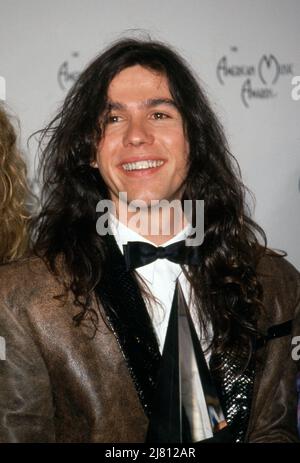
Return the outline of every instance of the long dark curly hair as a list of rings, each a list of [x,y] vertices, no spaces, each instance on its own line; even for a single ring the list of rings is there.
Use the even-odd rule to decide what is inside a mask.
[[[75,319],[78,324],[91,310],[91,302],[95,287],[99,282],[105,265],[106,253],[103,238],[96,233],[96,205],[100,198],[108,198],[108,191],[98,170],[91,167],[102,133],[100,121],[106,111],[108,86],[114,77],[123,69],[137,64],[162,73],[168,78],[170,91],[183,118],[190,147],[189,170],[185,183],[184,199],[205,199],[205,235],[202,247],[202,264],[198,267],[190,267],[185,271],[194,291],[200,320],[204,329],[211,323],[213,328],[212,350],[217,354],[236,347],[247,352],[247,357],[251,355],[253,338],[256,334],[256,323],[262,308],[262,289],[257,277],[256,267],[267,246],[264,232],[251,218],[245,199],[246,189],[241,180],[238,164],[229,151],[223,130],[208,102],[205,94],[187,63],[170,47],[157,41],[134,39],[118,40],[87,67],[68,94],[59,113],[41,133],[40,145],[41,157],[40,172],[43,176],[42,209],[34,224],[34,251],[45,259],[53,273],[58,274],[57,262],[63,260],[69,276],[64,287],[73,293],[74,301],[81,309]]]

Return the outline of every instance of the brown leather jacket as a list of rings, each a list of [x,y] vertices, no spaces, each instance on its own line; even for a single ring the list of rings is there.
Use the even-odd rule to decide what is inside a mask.
[[[40,259],[33,258],[20,262],[0,267],[0,334],[6,341],[6,360],[0,360],[0,442],[120,442],[132,443],[145,441],[148,419],[141,401],[141,390],[122,343],[122,333],[109,329],[105,313],[101,316],[95,337],[92,323],[87,319],[77,328],[71,318],[79,312],[72,302],[72,297],[64,301],[54,297],[62,293],[62,288]],[[299,273],[284,258],[266,257],[260,262],[259,271],[264,290],[264,301],[268,314],[260,323],[265,332],[271,325],[279,325],[293,318],[293,333],[273,338],[258,350],[251,401],[250,413],[246,425],[245,442],[298,442],[296,422],[296,381],[297,365],[291,356],[291,336],[300,335],[300,284]],[[115,293],[121,291],[116,284]]]

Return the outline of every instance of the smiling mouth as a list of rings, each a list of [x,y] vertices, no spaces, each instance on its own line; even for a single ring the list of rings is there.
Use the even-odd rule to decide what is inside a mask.
[[[127,163],[122,164],[122,168],[126,171],[132,171],[148,169],[159,167],[164,164],[164,160],[141,160],[143,161],[139,161]]]

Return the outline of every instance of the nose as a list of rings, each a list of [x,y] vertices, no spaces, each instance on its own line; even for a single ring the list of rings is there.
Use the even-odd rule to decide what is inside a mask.
[[[143,120],[140,118],[132,118],[129,122],[125,132],[123,142],[125,147],[131,145],[135,146],[139,146],[143,144],[152,144],[154,140],[154,137],[150,127],[147,125],[147,121]]]

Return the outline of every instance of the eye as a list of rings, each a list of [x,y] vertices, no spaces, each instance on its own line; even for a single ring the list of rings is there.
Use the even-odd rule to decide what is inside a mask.
[[[156,120],[160,120],[169,118],[170,117],[166,114],[162,112],[155,112],[153,115],[154,119]]]
[[[106,123],[109,124],[113,124],[119,122],[120,122],[121,119],[120,116],[116,115],[107,115],[106,119]]]

